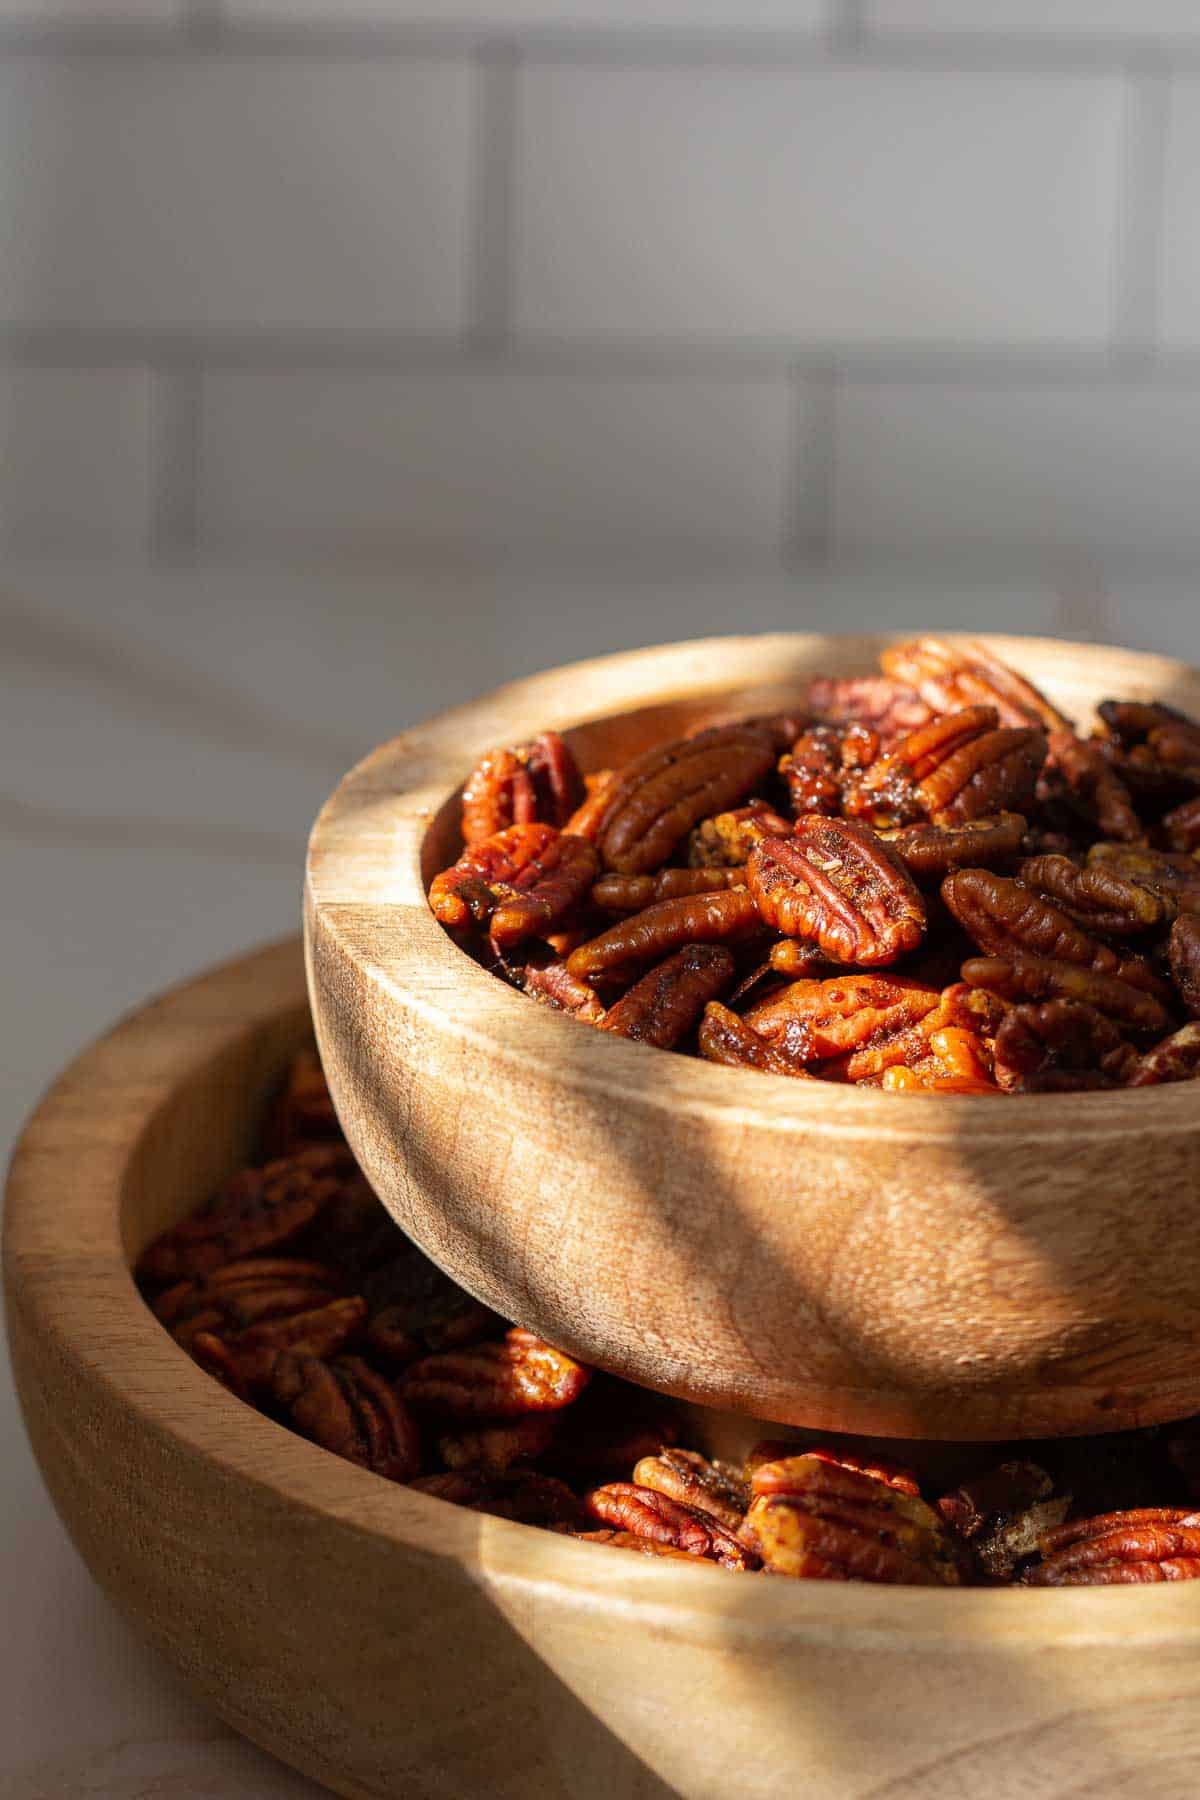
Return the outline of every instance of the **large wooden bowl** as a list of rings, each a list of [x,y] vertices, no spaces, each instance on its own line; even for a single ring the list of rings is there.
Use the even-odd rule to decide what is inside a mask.
[[[114,1602],[229,1723],[343,1795],[382,1800],[720,1800],[802,1794],[809,1800],[951,1800],[992,1795],[1191,1798],[1200,1743],[1200,1590],[1190,1587],[1065,1592],[895,1589],[772,1580],[637,1558],[450,1507],[345,1464],[242,1405],[189,1361],[140,1301],[128,1268],[149,1237],[193,1207],[246,1152],[266,1089],[308,1029],[299,948],[290,943],[246,959],[159,1000],[120,1026],[63,1074],[29,1125],[12,1165],[3,1262],[13,1363],[31,1438],[53,1498],[86,1562]]]
[[[421,1246],[479,1298],[589,1360],[676,1395],[781,1421],[903,1436],[1001,1438],[1095,1431],[1177,1417],[1200,1409],[1200,1236],[1195,1229],[1200,1157],[1200,1089],[1188,1084],[1147,1091],[1003,1098],[882,1094],[710,1066],[591,1031],[530,1003],[480,969],[439,927],[426,906],[427,881],[457,853],[458,788],[478,753],[552,727],[564,732],[587,769],[620,762],[651,742],[713,718],[787,704],[811,673],[871,670],[885,640],[782,635],[698,641],[580,664],[518,682],[384,745],[348,775],[315,822],[305,892],[310,989],[321,1050],[348,1138],[386,1206]],[[1164,658],[1048,640],[996,637],[985,640],[1081,722],[1103,696],[1158,696],[1200,712],[1200,676]]]

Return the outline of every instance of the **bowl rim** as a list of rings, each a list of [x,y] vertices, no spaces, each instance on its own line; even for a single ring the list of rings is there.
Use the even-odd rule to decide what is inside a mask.
[[[291,938],[213,969],[137,1009],[84,1051],[55,1081],[29,1120],[14,1152],[7,1185],[3,1257],[8,1303],[87,1390],[102,1393],[149,1442],[167,1443],[183,1461],[201,1462],[338,1532],[365,1533],[383,1549],[419,1562],[435,1558],[452,1563],[506,1605],[545,1599],[563,1607],[627,1617],[631,1630],[653,1626],[685,1641],[710,1642],[716,1627],[731,1641],[870,1649],[961,1646],[1000,1654],[1020,1646],[1200,1645],[1200,1589],[1189,1595],[1188,1584],[1137,1589],[1139,1600],[1116,1590],[923,1589],[820,1582],[744,1582],[720,1569],[614,1556],[536,1528],[476,1514],[385,1481],[321,1449],[243,1404],[197,1367],[157,1322],[135,1287],[122,1243],[121,1210],[132,1168],[153,1122],[187,1082],[216,1067],[250,1037],[294,1012],[301,1034],[305,993],[299,944]]]
[[[379,745],[347,773],[322,808],[312,828],[305,865],[305,929],[328,937],[359,975],[395,1006],[417,1015],[448,1039],[460,1038],[484,1049],[495,1064],[553,1071],[556,1081],[611,1101],[647,1101],[648,1055],[656,1057],[653,1100],[672,1112],[789,1136],[881,1139],[899,1145],[969,1132],[975,1141],[1087,1139],[1090,1143],[1140,1133],[1175,1135],[1195,1130],[1197,1116],[1185,1083],[1138,1090],[992,1096],[881,1092],[852,1085],[799,1083],[781,1076],[721,1067],[695,1058],[673,1058],[608,1033],[580,1033],[575,1021],[529,1001],[484,971],[435,920],[427,904],[422,854],[431,824],[454,797],[477,756],[498,744],[523,741],[546,729],[565,731],[650,706],[686,700],[713,705],[726,694],[780,679],[777,664],[811,672],[848,662],[871,669],[882,647],[922,634],[899,631],[873,635],[770,633],[689,640],[562,665],[506,684]],[[1023,652],[1065,668],[1111,669],[1126,693],[1190,689],[1200,711],[1200,670],[1154,653],[1031,635],[938,633],[943,642],[982,645],[1019,668]],[[740,672],[736,683],[713,674],[734,657]],[[379,881],[380,846],[386,846],[388,880]]]

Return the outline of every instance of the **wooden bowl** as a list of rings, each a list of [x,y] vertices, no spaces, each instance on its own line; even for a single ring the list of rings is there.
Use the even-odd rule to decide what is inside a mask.
[[[1200,1590],[1188,1587],[1063,1592],[899,1589],[772,1580],[643,1559],[450,1507],[344,1463],[241,1404],[194,1365],[159,1326],[134,1289],[129,1265],[151,1236],[189,1210],[244,1156],[271,1082],[308,1031],[299,947],[286,943],[218,971],[149,1005],[86,1053],[60,1078],[29,1125],[13,1162],[7,1201],[4,1261],[12,1360],[30,1434],[53,1499],[91,1570],[118,1607],[229,1723],[345,1796],[427,1800],[711,1800],[799,1791],[814,1800],[896,1800],[1010,1792],[1042,1800],[1070,1790],[1096,1796],[1190,1796],[1200,1744]]]
[[[459,786],[482,750],[560,729],[587,769],[620,762],[650,743],[713,719],[787,705],[812,673],[869,671],[886,640],[778,635],[701,641],[601,659],[532,677],[444,715],[376,750],[343,781],[314,824],[305,890],[310,989],[319,1042],[341,1118],[355,1152],[394,1218],[476,1296],[585,1359],[672,1394],[781,1421],[887,1435],[993,1439],[1110,1430],[1200,1411],[1200,1242],[1193,1221],[1200,1165],[1200,1091],[1188,1084],[1119,1093],[990,1097],[888,1094],[715,1067],[594,1032],[533,1004],[480,969],[439,927],[426,905],[427,882],[456,855]],[[1082,722],[1105,695],[1159,697],[1200,713],[1200,675],[1166,658],[1049,640],[996,637],[983,640]]]

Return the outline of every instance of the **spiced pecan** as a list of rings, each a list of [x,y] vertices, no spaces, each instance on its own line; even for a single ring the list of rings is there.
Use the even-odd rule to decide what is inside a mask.
[[[604,1018],[605,1008],[593,988],[570,973],[565,961],[555,959],[547,963],[528,966],[524,972],[523,981],[524,991],[535,999],[586,1023],[597,1024]]]
[[[699,872],[742,872],[750,852],[764,837],[789,833],[792,825],[763,801],[755,800],[742,807],[702,820],[690,833],[688,841],[688,870]],[[655,898],[670,897],[665,893]],[[667,874],[684,872],[662,871]],[[703,891],[694,887],[690,892]]]
[[[938,1512],[968,1545],[975,1563],[984,1576],[994,1582],[1010,1582],[1018,1566],[1037,1553],[1040,1538],[1062,1522],[1071,1504],[1070,1494],[1055,1494],[1053,1477],[1037,1464],[1027,1461],[1009,1461],[961,1485],[937,1501]]]
[[[409,1367],[400,1378],[399,1388],[405,1400],[418,1411],[466,1421],[503,1420],[531,1412],[553,1411],[571,1404],[584,1390],[591,1371],[522,1328],[512,1328],[500,1342],[490,1342],[426,1357]]]
[[[407,1483],[419,1473],[421,1449],[417,1426],[389,1383],[358,1357],[343,1357],[327,1362],[313,1355],[283,1353],[274,1364],[272,1386],[275,1402],[286,1410],[293,1428],[319,1445],[388,1479]]]
[[[936,824],[953,825],[1006,810],[1024,813],[1033,798],[1038,773],[1045,756],[1045,734],[1032,727],[999,727],[994,707],[977,706],[933,719],[929,724],[899,741],[865,773],[846,799],[846,811],[879,826],[894,827],[926,818]]]
[[[658,1490],[628,1482],[615,1482],[591,1491],[584,1499],[588,1513],[603,1524],[640,1537],[650,1538],[736,1571],[757,1566],[757,1556],[709,1512],[681,1503]]]
[[[763,1072],[805,1079],[810,1076],[801,1060],[789,1055],[785,1046],[770,1043],[745,1020],[716,1000],[706,1006],[699,1034],[700,1055],[707,1060],[733,1067],[755,1068]]]
[[[567,968],[575,978],[586,981],[615,974],[625,974],[684,945],[746,941],[762,928],[756,901],[746,887],[739,887],[720,892],[680,897],[659,902],[619,922],[573,951],[567,959]]]
[[[1097,711],[1111,735],[1123,744],[1132,745],[1144,741],[1156,730],[1181,724],[1196,731],[1200,729],[1186,714],[1161,702],[1121,701],[1109,699],[1099,704]]]
[[[516,878],[533,864],[536,878],[540,873],[540,861],[560,836],[554,827],[539,823],[513,825],[466,847],[454,865],[434,878],[429,891],[429,904],[439,922],[451,931],[486,926],[499,905],[513,896]]]
[[[501,1331],[504,1321],[476,1300],[412,1245],[406,1243],[404,1250],[365,1284],[370,1313],[366,1336],[371,1347],[390,1367],[401,1367],[432,1354],[463,1349]]]
[[[513,749],[497,749],[484,754],[464,783],[462,802],[462,837],[467,846],[486,840],[509,826],[543,822],[561,829],[584,797],[583,782],[573,756],[557,733],[545,732],[528,745]]]
[[[584,1522],[580,1501],[562,1481],[538,1472],[514,1469],[491,1473],[478,1469],[464,1469],[423,1476],[410,1482],[413,1490],[483,1514],[531,1525],[574,1530]]]
[[[788,1465],[792,1457],[811,1457],[863,1476],[911,1497],[920,1497],[920,1488],[916,1475],[907,1467],[890,1459],[825,1445],[799,1447],[787,1441],[765,1440],[755,1445],[746,1459],[745,1477],[752,1485],[753,1493],[792,1493],[793,1472]],[[761,1482],[756,1478],[763,1471]]]
[[[886,675],[875,674],[863,677],[838,678],[818,677],[811,682],[808,691],[808,705],[817,719],[833,724],[861,724],[874,730],[882,741],[886,742],[926,723],[933,711],[913,688]]]
[[[1139,1087],[1193,1079],[1200,1075],[1200,1021],[1193,1020],[1154,1046],[1139,1059],[1128,1079],[1128,1086]]]
[[[1163,918],[1172,919],[1178,912],[1200,911],[1200,863],[1190,855],[1100,842],[1088,849],[1087,866],[1101,868],[1146,888],[1163,902]]]
[[[306,1048],[295,1055],[288,1066],[283,1085],[271,1108],[263,1134],[264,1153],[270,1160],[286,1156],[314,1143],[341,1142],[342,1132],[320,1062],[314,1050]]]
[[[1179,916],[1172,925],[1168,940],[1169,961],[1173,982],[1187,1012],[1192,1019],[1200,1018],[1200,915],[1185,912]]]
[[[604,815],[611,799],[616,779],[616,770],[605,769],[587,774],[583,777],[585,793],[575,810],[564,823],[563,830],[569,834],[584,837],[594,842]]]
[[[531,1413],[502,1424],[481,1427],[477,1430],[438,1438],[438,1453],[449,1470],[477,1470],[485,1475],[505,1474],[514,1464],[528,1463],[544,1455],[553,1440],[555,1425],[554,1414]]]
[[[630,1532],[614,1530],[606,1527],[593,1530],[578,1530],[565,1527],[554,1527],[577,1541],[626,1550],[643,1555],[681,1560],[694,1563],[695,1559],[685,1550],[678,1549],[672,1544]]]
[[[1043,1534],[1040,1543],[1042,1560],[1024,1572],[1023,1581],[1032,1586],[1104,1585],[1200,1579],[1200,1514],[1184,1508],[1153,1507],[1106,1514],[1060,1525]]]
[[[1167,813],[1161,821],[1163,830],[1172,850],[1178,853],[1192,854],[1200,849],[1200,795],[1190,799]]]
[[[862,724],[839,726],[824,724],[812,726],[798,737],[787,754],[780,759],[778,772],[786,782],[793,814],[797,816],[813,813],[835,816],[842,810],[844,799],[862,772],[877,760],[881,747],[880,733]],[[776,835],[785,835],[785,828]]]
[[[601,877],[592,888],[592,903],[603,912],[628,916],[665,901],[721,891],[745,885],[745,866],[668,868],[653,875],[631,875],[609,874]]]
[[[646,973],[626,994],[609,1009],[599,1028],[659,1048],[671,1048],[697,1024],[708,1002],[733,980],[735,961],[727,950],[716,944],[688,944]]]
[[[898,976],[849,974],[828,980],[802,979],[750,1006],[743,1022],[795,1063],[812,1063],[836,1057],[906,1029],[939,1005],[941,996],[935,988]]]
[[[1084,931],[1067,913],[1021,882],[981,869],[963,869],[950,874],[943,883],[940,892],[947,907],[975,943],[989,956],[1003,956],[1016,949],[1038,958],[1084,967],[1160,996],[1167,990],[1144,962],[1132,955],[1122,955]],[[1158,1015],[1165,1025],[1166,1017],[1160,1007]]]
[[[237,1171],[204,1210],[162,1233],[146,1247],[138,1261],[138,1277],[149,1282],[166,1282],[209,1273],[223,1264],[288,1244],[316,1219],[349,1181],[356,1181],[353,1162],[344,1144],[311,1146],[258,1168]]]
[[[597,837],[606,867],[625,873],[645,873],[661,865],[699,820],[739,804],[770,771],[776,756],[771,733],[754,725],[732,725],[701,732],[694,737],[654,748],[632,762],[617,779]]]
[[[747,866],[748,885],[762,917],[785,935],[815,942],[830,960],[872,966],[887,964],[919,944],[926,925],[925,905],[904,867],[873,831],[855,823],[810,814],[798,820],[791,838],[768,838],[756,847]]]
[[[962,964],[963,981],[1012,1002],[1054,1000],[1077,1001],[1095,1009],[1134,1032],[1144,1033],[1162,1031],[1169,1022],[1165,1009],[1153,995],[1116,976],[1100,973],[1076,963],[1034,955],[1017,948],[1002,956],[973,958]]]
[[[840,1070],[850,1082],[875,1081],[892,1091],[928,1088],[943,1091],[980,1091],[994,1088],[991,1042],[1002,1010],[992,998],[957,982],[942,991],[935,1006],[910,1023],[887,1022],[863,1045],[847,1054]]]
[[[1035,687],[977,643],[954,643],[929,637],[886,648],[880,655],[881,665],[888,676],[916,690],[933,713],[946,713],[981,704],[994,707],[1002,724],[1017,727],[1031,725],[1053,730],[1070,729],[1070,722]]]
[[[739,1471],[727,1464],[710,1460],[695,1451],[667,1447],[657,1454],[640,1459],[633,1470],[633,1485],[652,1489],[689,1508],[710,1514],[728,1531],[737,1533],[750,1502],[750,1488]]]
[[[1108,1017],[1091,1005],[1062,999],[1013,1006],[1002,1020],[995,1034],[995,1073],[999,1085],[1009,1091],[1032,1092],[1071,1091],[1119,1085],[1137,1061],[1137,1053]]]
[[[1071,731],[1053,731],[1048,738],[1048,759],[1039,781],[1038,794],[1043,804],[1058,805],[1085,821],[1105,837],[1131,843],[1141,842],[1145,835],[1128,787],[1099,743],[1079,738]]]
[[[558,929],[590,891],[599,869],[597,853],[590,841],[564,833],[551,842],[542,853],[532,858],[513,878],[510,891],[501,897],[490,918],[490,941],[499,952],[506,952],[530,937],[543,936]]]
[[[361,1297],[342,1295],[337,1277],[322,1265],[266,1258],[237,1261],[206,1276],[172,1287],[155,1302],[154,1311],[179,1344],[243,1397],[268,1381],[279,1353],[301,1349],[319,1357],[329,1357],[341,1350],[360,1329],[366,1317],[366,1303]]]
[[[1027,829],[1026,819],[1018,813],[1002,812],[955,824],[920,823],[880,831],[880,835],[919,887],[935,887],[954,869],[969,866],[1005,867],[1021,853]]]
[[[741,1540],[761,1556],[764,1566],[773,1573],[800,1578],[847,1579],[921,1585],[959,1585],[963,1578],[962,1557],[938,1514],[918,1497],[824,1457],[800,1454],[758,1467],[752,1478],[753,1499],[740,1533]]]
[[[1053,902],[1066,916],[1085,929],[1111,936],[1135,936],[1161,926],[1165,916],[1164,901],[1148,888],[1101,863],[1082,867],[1065,855],[1045,854],[1027,858],[1017,871],[1020,882]]]

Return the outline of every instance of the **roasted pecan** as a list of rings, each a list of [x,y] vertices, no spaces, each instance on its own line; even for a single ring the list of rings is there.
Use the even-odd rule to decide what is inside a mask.
[[[763,801],[755,800],[742,807],[702,820],[691,832],[688,842],[689,871],[735,873],[742,870],[751,851],[764,837],[789,833],[791,825]],[[680,889],[675,891],[698,892],[699,888]],[[666,875],[684,871],[662,871]],[[670,897],[668,892],[653,897]]]
[[[585,1389],[591,1371],[527,1331],[513,1327],[502,1340],[426,1357],[406,1370],[400,1380],[400,1390],[406,1401],[419,1411],[466,1421],[506,1419],[537,1411],[553,1411],[571,1404]]]
[[[799,736],[787,754],[779,760],[778,771],[786,782],[793,813],[797,816],[813,813],[835,816],[842,810],[843,800],[863,771],[876,761],[882,748],[879,733],[862,723],[839,726],[825,724],[811,727]],[[773,835],[786,835],[786,827]]]
[[[584,778],[585,796],[562,826],[565,832],[595,841],[603,818],[613,794],[616,772],[610,769],[587,774]]]
[[[352,1159],[344,1145],[311,1146],[257,1169],[244,1169],[233,1175],[205,1209],[159,1235],[143,1252],[138,1263],[138,1275],[149,1282],[165,1282],[209,1273],[226,1263],[287,1244],[299,1235],[354,1177]]]
[[[797,821],[792,838],[767,838],[754,850],[747,868],[748,885],[763,919],[786,935],[816,942],[830,960],[873,966],[887,964],[919,944],[927,921],[922,899],[902,864],[871,830],[855,823],[809,815]]]
[[[734,1012],[716,1000],[706,1006],[699,1034],[699,1050],[705,1059],[728,1066],[752,1068],[768,1073],[800,1078],[810,1078],[801,1060],[790,1055],[785,1046],[770,1043]]]
[[[1143,1508],[1072,1521],[1049,1530],[1040,1539],[1042,1561],[1027,1570],[1021,1579],[1032,1586],[1102,1585],[1187,1580],[1200,1578],[1200,1514],[1183,1508]]]
[[[555,960],[538,966],[529,965],[524,972],[523,983],[524,991],[535,999],[586,1023],[597,1024],[604,1018],[605,1009],[594,989],[570,973],[565,961]]]
[[[857,1079],[869,1081],[877,1079],[880,1086],[889,1091],[912,1091],[917,1090],[966,1093],[992,1093],[998,1091],[993,1076],[993,1059],[986,1040],[974,1029],[957,1026],[943,1026],[928,1032],[924,1054],[891,1061],[876,1075],[874,1071]],[[914,1035],[925,1035],[919,1026],[911,1029]],[[856,1057],[848,1059],[847,1070],[856,1063]]]
[[[714,729],[651,750],[631,763],[617,779],[597,837],[606,867],[622,873],[645,873],[661,865],[699,820],[737,805],[757,786],[774,765],[775,749],[771,733],[752,725],[733,725]]]
[[[342,1133],[320,1062],[314,1050],[306,1049],[294,1056],[287,1070],[282,1089],[271,1108],[263,1134],[264,1153],[272,1159],[288,1156],[312,1143],[341,1142]]]
[[[895,827],[926,818],[937,824],[957,824],[1005,810],[1024,812],[1033,798],[1038,773],[1045,756],[1045,734],[1032,727],[999,727],[995,707],[979,706],[942,716],[900,740],[863,774],[856,786],[846,794],[846,812],[882,827]]]
[[[1172,918],[1179,912],[1200,911],[1200,863],[1190,855],[1115,844],[1099,843],[1088,849],[1088,867],[1102,868],[1146,888],[1163,902],[1164,918]]]
[[[695,1561],[688,1551],[678,1549],[672,1544],[630,1532],[614,1530],[606,1527],[593,1530],[578,1530],[567,1527],[554,1527],[577,1541],[631,1551],[639,1554],[663,1558],[671,1558],[691,1562]]]
[[[563,833],[515,875],[510,893],[501,898],[490,918],[490,942],[503,954],[530,937],[543,936],[557,929],[591,890],[599,867],[596,849],[588,840]]]
[[[1166,991],[1145,963],[1133,956],[1121,955],[1086,932],[1062,910],[1020,882],[980,869],[963,869],[951,874],[942,884],[941,895],[949,910],[981,949],[991,956],[1003,956],[1016,949],[1036,957],[1092,969],[1098,974],[1116,976],[1128,984],[1159,995]],[[1166,1014],[1158,1013],[1165,1025]],[[1082,993],[1068,997],[1086,998]]]
[[[537,1472],[513,1469],[502,1473],[489,1473],[476,1469],[453,1471],[422,1477],[409,1483],[413,1490],[485,1514],[525,1524],[574,1530],[583,1523],[583,1509],[578,1499],[565,1484],[555,1478]]]
[[[938,990],[899,976],[851,974],[827,980],[797,980],[780,992],[750,1006],[743,1022],[795,1063],[811,1063],[835,1057],[903,1031],[941,1003]]]
[[[465,1348],[501,1331],[504,1321],[476,1300],[412,1245],[406,1243],[403,1252],[378,1272],[365,1286],[370,1312],[367,1335],[371,1348],[391,1366],[400,1367],[432,1354]]]
[[[1165,1009],[1153,995],[1116,976],[1101,973],[1075,963],[1034,955],[1015,948],[1003,956],[968,959],[962,966],[963,981],[1013,1002],[1052,1000],[1076,1001],[1092,1007],[1133,1031],[1150,1033],[1163,1030],[1169,1021]]]
[[[1028,858],[1019,867],[1018,879],[1027,887],[1051,900],[1066,916],[1084,928],[1112,936],[1136,935],[1162,925],[1165,915],[1164,901],[1150,890],[1102,863],[1081,867],[1066,855],[1045,854]]]
[[[750,1488],[740,1473],[728,1464],[712,1461],[696,1452],[675,1448],[664,1448],[657,1455],[644,1457],[634,1467],[632,1479],[635,1486],[652,1489],[693,1510],[708,1513],[730,1532],[737,1533],[750,1502]]]
[[[1007,866],[1020,854],[1027,829],[1025,818],[1018,813],[1002,812],[993,816],[976,818],[959,824],[920,823],[881,831],[880,835],[919,887],[936,887],[951,870],[967,866]]]
[[[754,1497],[740,1535],[773,1573],[801,1578],[846,1579],[925,1585],[958,1585],[962,1580],[962,1557],[937,1513],[920,1498],[824,1457],[801,1454],[760,1466],[751,1478]]]
[[[1152,786],[1167,787],[1173,779],[1187,789],[1200,785],[1200,724],[1175,709],[1160,703],[1128,702],[1105,702],[1097,709],[1110,733],[1128,753],[1121,767],[1130,772],[1136,780],[1150,776]]]
[[[1182,725],[1200,734],[1200,727],[1184,713],[1163,703],[1155,702],[1106,700],[1097,707],[1097,712],[1114,738],[1127,745],[1143,742],[1155,731],[1165,727]]]
[[[328,1362],[311,1355],[284,1353],[275,1363],[271,1387],[277,1404],[285,1408],[294,1428],[320,1446],[389,1479],[408,1483],[420,1469],[420,1440],[416,1425],[389,1383],[357,1357],[344,1357]]]
[[[584,1499],[588,1512],[601,1523],[640,1537],[650,1538],[731,1569],[743,1570],[757,1566],[757,1556],[710,1513],[674,1500],[658,1490],[628,1482],[616,1482],[591,1491]]]
[[[1128,1086],[1137,1087],[1194,1079],[1200,1073],[1200,1021],[1193,1021],[1157,1044],[1138,1060],[1128,1080]]]
[[[983,1036],[994,1031],[1000,1009],[961,983],[955,983],[938,994],[934,1005],[926,1009],[922,1000],[895,1008],[879,1024],[871,1036],[845,1056],[838,1071],[850,1082],[870,1081],[890,1070],[920,1071],[920,1079],[902,1084],[891,1080],[885,1085],[913,1087],[955,1081],[991,1085],[991,1061]]]
[[[811,943],[792,938],[782,938],[771,946],[768,954],[767,971],[793,979],[810,977],[823,968],[828,971],[830,964],[816,943]]]
[[[486,1476],[506,1473],[514,1464],[527,1463],[540,1457],[549,1449],[555,1430],[555,1415],[544,1413],[530,1413],[503,1424],[486,1426],[474,1431],[438,1438],[438,1453],[449,1470],[477,1470]]]
[[[1174,852],[1191,854],[1200,849],[1200,795],[1190,799],[1166,814],[1161,823],[1168,842]]]
[[[568,971],[579,980],[590,981],[602,976],[625,974],[686,944],[746,941],[761,929],[761,918],[749,889],[740,887],[718,892],[661,901],[615,924],[571,953],[567,960]]]
[[[745,1477],[755,1494],[793,1493],[793,1472],[788,1465],[793,1457],[810,1457],[869,1478],[910,1497],[919,1497],[920,1490],[916,1475],[909,1468],[890,1459],[823,1445],[799,1447],[786,1441],[764,1440],[755,1445],[746,1460]],[[763,1470],[762,1481],[756,1479]]]
[[[556,732],[546,732],[524,747],[489,751],[478,762],[464,785],[462,801],[462,833],[464,845],[476,844],[513,825],[543,822],[561,829],[584,797],[583,781],[571,753]]]
[[[560,835],[549,825],[536,823],[511,826],[466,848],[452,867],[435,877],[429,892],[429,903],[436,917],[447,929],[458,930],[487,925],[498,906],[513,896],[516,878],[532,864],[535,881],[541,874],[540,862]]]
[[[977,643],[954,644],[930,637],[886,648],[880,656],[881,666],[891,678],[914,689],[935,715],[981,704],[995,707],[1002,724],[1018,727],[1028,725],[1041,726],[1049,730],[1070,729],[1070,722],[1039,691]]]
[[[1060,806],[1095,828],[1102,836],[1134,844],[1144,838],[1144,829],[1138,817],[1129,790],[1100,743],[1081,739],[1069,731],[1054,731],[1049,735],[1047,760],[1038,784],[1038,799],[1045,805]]]
[[[1171,928],[1168,941],[1169,962],[1173,981],[1186,1011],[1191,1018],[1200,1018],[1200,915],[1185,912],[1177,918]]]
[[[1024,1004],[1011,1007],[995,1034],[995,1073],[999,1085],[1009,1091],[1038,1092],[1081,1090],[1119,1085],[1137,1061],[1137,1055],[1110,1019],[1090,1005],[1068,1000],[1053,1000],[1039,1004]]]
[[[884,743],[929,721],[933,711],[913,688],[882,674],[863,677],[839,678],[818,677],[811,682],[807,696],[810,709],[818,719],[832,724],[847,723],[864,725],[873,729]]]
[[[1037,1553],[1040,1538],[1063,1521],[1072,1501],[1069,1494],[1055,1495],[1053,1478],[1036,1463],[1011,1460],[962,1485],[936,1502],[939,1513],[968,1545],[978,1567],[991,1581],[1010,1582],[1019,1564]]]
[[[363,1298],[343,1295],[334,1272],[317,1264],[265,1258],[233,1262],[207,1276],[172,1287],[156,1301],[154,1311],[179,1344],[243,1397],[268,1381],[278,1354],[300,1348],[317,1357],[333,1356],[361,1329],[367,1309]]]
[[[697,1024],[708,1002],[732,981],[735,970],[734,959],[727,950],[716,944],[689,944],[646,973],[607,1013],[599,1028],[659,1048],[671,1048]]]
[[[637,913],[665,901],[721,891],[745,885],[746,878],[744,866],[743,867],[666,868],[653,875],[631,875],[609,874],[600,878],[592,889],[591,900],[600,910],[625,916]]]

